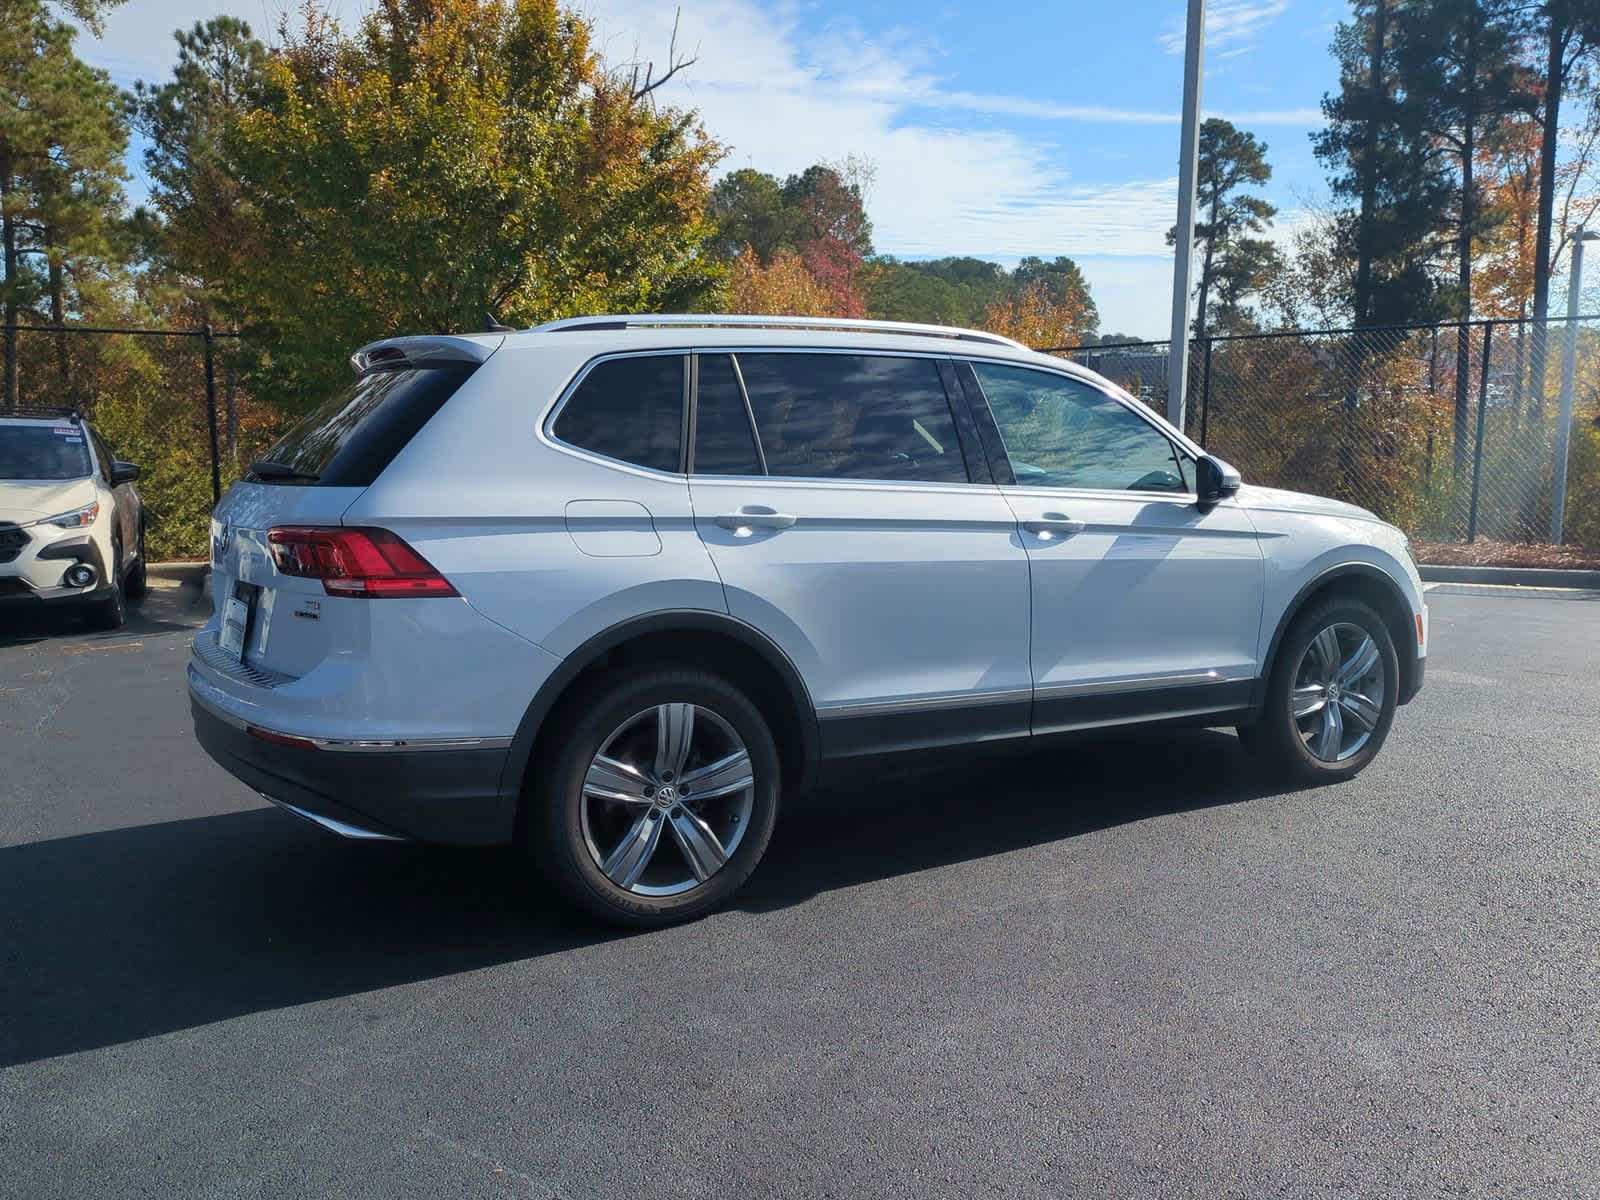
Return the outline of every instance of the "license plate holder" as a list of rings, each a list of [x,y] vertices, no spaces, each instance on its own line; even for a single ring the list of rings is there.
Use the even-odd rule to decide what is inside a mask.
[[[228,655],[236,661],[242,662],[258,591],[254,586],[236,583],[231,594],[225,601],[222,622],[218,637],[219,647]]]

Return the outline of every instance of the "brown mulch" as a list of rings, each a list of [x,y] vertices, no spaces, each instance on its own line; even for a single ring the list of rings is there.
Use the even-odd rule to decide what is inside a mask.
[[[1413,541],[1413,550],[1420,562],[1431,565],[1536,568],[1570,570],[1600,570],[1600,550],[1568,545],[1559,546],[1523,543],[1506,543],[1480,539],[1470,544]]]

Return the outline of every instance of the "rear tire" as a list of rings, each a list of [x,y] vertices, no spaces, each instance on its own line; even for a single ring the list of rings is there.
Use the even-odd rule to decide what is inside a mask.
[[[1339,782],[1354,777],[1375,757],[1386,739],[1394,717],[1399,689],[1398,659],[1387,627],[1376,611],[1356,600],[1333,596],[1299,616],[1286,634],[1271,669],[1263,710],[1256,724],[1237,730],[1245,748],[1275,770],[1292,779],[1313,784]]]
[[[709,673],[665,667],[610,676],[572,699],[553,743],[553,754],[536,766],[524,790],[524,836],[534,861],[570,901],[608,923],[634,928],[654,928],[699,918],[726,901],[746,882],[767,849],[780,805],[780,758],[767,722],[752,702],[729,682]]]
[[[95,628],[104,631],[112,631],[122,628],[126,620],[126,599],[121,561],[122,555],[120,543],[113,543],[112,551],[113,559],[110,594],[93,605],[90,620]]]
[[[145,530],[142,520],[137,535],[138,562],[136,566],[126,579],[125,594],[128,599],[141,599],[148,593],[145,546]]]

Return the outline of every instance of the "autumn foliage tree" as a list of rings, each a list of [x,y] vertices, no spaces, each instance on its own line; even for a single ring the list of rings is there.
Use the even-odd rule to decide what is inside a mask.
[[[1073,290],[1056,297],[1045,280],[1036,280],[1016,296],[995,301],[985,312],[981,324],[983,329],[1012,338],[1034,348],[1057,348],[1077,346],[1085,336],[1093,333],[1098,326],[1086,290]]]
[[[689,308],[715,283],[718,271],[703,251],[710,169],[722,153],[690,114],[658,105],[633,73],[607,71],[591,46],[589,24],[554,0],[387,0],[349,34],[314,0],[266,63],[258,97],[226,130],[222,163],[268,252],[224,282],[225,300],[259,349],[258,381],[269,396],[296,408],[314,401],[352,348],[387,333],[482,330],[489,314],[521,326],[568,314]]]
[[[726,309],[732,313],[770,315],[825,316],[837,315],[834,309],[834,297],[826,287],[814,277],[798,254],[788,250],[775,251],[770,263],[763,265],[753,247],[747,245],[734,260],[730,274],[726,299]]]

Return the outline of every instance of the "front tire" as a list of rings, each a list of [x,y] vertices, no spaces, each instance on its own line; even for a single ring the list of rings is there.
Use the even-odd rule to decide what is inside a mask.
[[[571,901],[607,922],[635,928],[651,928],[696,919],[726,901],[745,883],[767,849],[780,803],[780,759],[766,719],[742,692],[714,674],[660,667],[603,679],[573,700],[546,769],[537,772],[525,794],[525,828],[535,861]]]
[[[148,593],[145,546],[145,529],[142,520],[137,535],[138,562],[132,572],[126,576],[125,593],[128,599],[141,599]]]
[[[126,620],[126,598],[122,565],[122,551],[119,543],[113,543],[112,552],[113,563],[110,594],[94,604],[90,619],[95,628],[104,631],[114,631],[122,628]]]
[[[1398,659],[1387,626],[1375,611],[1357,600],[1335,597],[1318,604],[1296,619],[1281,644],[1269,679],[1264,708],[1256,724],[1238,729],[1245,748],[1291,778],[1310,783],[1334,783],[1354,777],[1377,755],[1392,725],[1399,691]]]

